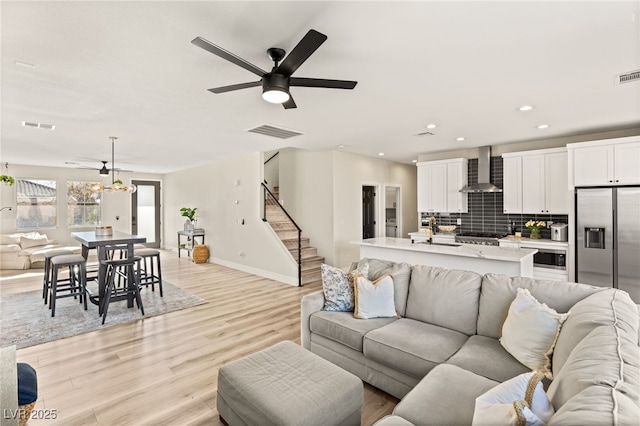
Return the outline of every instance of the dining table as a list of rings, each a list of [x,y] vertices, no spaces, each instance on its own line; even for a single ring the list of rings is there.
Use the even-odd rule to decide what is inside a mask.
[[[106,294],[106,274],[107,268],[103,261],[107,259],[107,247],[116,245],[121,246],[126,246],[126,250],[125,257],[133,256],[135,244],[146,243],[146,237],[113,230],[112,235],[96,235],[96,231],[86,231],[82,232],[71,232],[72,237],[81,243],[82,249],[82,256],[87,260],[90,249],[97,249],[98,265],[98,296],[89,294],[89,300],[99,307],[99,314],[102,315],[104,298]],[[128,298],[128,307],[133,307],[133,298]]]

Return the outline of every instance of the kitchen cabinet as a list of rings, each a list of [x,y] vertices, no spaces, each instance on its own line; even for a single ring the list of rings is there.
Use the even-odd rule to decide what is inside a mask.
[[[459,192],[461,188],[467,184],[467,159],[461,159],[444,160],[418,163],[417,166],[418,211],[431,213],[440,212],[455,212],[460,213],[467,212],[467,195]]]
[[[569,151],[571,186],[607,186],[640,184],[640,136],[622,138],[571,144],[566,145]]]
[[[504,180],[503,203],[505,213],[523,213],[568,214],[570,207],[569,203],[571,198],[567,186],[568,155],[564,148],[504,154],[503,159]]]

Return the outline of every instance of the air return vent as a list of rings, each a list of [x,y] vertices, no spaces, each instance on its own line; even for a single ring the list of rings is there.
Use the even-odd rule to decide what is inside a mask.
[[[255,128],[247,130],[249,132],[256,133],[277,138],[282,139],[287,139],[296,136],[302,135],[305,133],[298,131],[284,128],[272,125],[265,124]]]
[[[26,127],[37,128],[48,130],[53,130],[55,129],[55,125],[39,123],[22,121],[22,126]]]
[[[637,71],[632,71],[627,73],[621,74],[616,76],[616,83],[619,84],[629,83],[637,81],[640,81],[640,70],[635,70]]]

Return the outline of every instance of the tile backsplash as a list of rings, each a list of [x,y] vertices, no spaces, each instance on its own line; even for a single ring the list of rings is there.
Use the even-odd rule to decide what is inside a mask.
[[[525,238],[530,234],[530,230],[523,226],[529,220],[553,221],[555,223],[567,223],[568,215],[522,214],[503,214],[503,193],[469,193],[468,198],[468,213],[435,214],[437,224],[446,225],[455,225],[460,217],[462,224],[458,226],[457,233],[478,232],[508,234],[509,222],[515,222],[515,231],[520,231]],[[490,166],[491,182],[501,188],[503,187],[503,157],[491,157]],[[469,184],[477,183],[478,167],[478,159],[469,159],[468,164],[468,180]],[[541,232],[542,238],[550,238],[550,229],[544,228]],[[422,219],[428,218],[430,214],[422,213]]]

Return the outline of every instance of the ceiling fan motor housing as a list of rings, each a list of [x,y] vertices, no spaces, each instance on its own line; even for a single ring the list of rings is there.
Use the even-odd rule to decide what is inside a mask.
[[[268,73],[263,76],[262,80],[263,94],[267,92],[274,91],[278,91],[283,92],[289,94],[289,77],[276,73]]]

